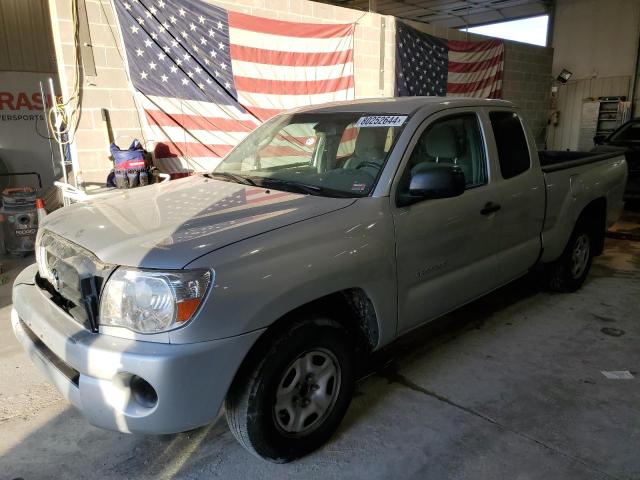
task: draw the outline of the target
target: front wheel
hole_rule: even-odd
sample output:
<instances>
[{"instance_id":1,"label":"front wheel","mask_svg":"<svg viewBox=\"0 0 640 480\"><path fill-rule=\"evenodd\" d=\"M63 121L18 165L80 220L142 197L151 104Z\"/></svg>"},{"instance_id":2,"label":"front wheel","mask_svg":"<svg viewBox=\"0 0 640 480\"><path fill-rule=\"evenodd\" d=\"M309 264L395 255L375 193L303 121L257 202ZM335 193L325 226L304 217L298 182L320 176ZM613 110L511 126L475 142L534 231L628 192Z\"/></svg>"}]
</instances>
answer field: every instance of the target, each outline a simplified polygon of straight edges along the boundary
<instances>
[{"instance_id":1,"label":"front wheel","mask_svg":"<svg viewBox=\"0 0 640 480\"><path fill-rule=\"evenodd\" d=\"M347 331L338 323L324 316L297 320L285 331L254 352L239 373L230 390L225 403L227 420L231 431L239 442L254 455L278 463L284 463L300 457L318 448L332 435L346 412L353 394L354 374L353 346Z\"/></svg>"},{"instance_id":2,"label":"front wheel","mask_svg":"<svg viewBox=\"0 0 640 480\"><path fill-rule=\"evenodd\" d=\"M576 226L561 257L555 262L546 266L548 286L551 290L561 292L571 292L575 291L582 286L587 276L591 266L593 258L593 247L594 249L593 237L589 229L583 223Z\"/></svg>"}]
</instances>

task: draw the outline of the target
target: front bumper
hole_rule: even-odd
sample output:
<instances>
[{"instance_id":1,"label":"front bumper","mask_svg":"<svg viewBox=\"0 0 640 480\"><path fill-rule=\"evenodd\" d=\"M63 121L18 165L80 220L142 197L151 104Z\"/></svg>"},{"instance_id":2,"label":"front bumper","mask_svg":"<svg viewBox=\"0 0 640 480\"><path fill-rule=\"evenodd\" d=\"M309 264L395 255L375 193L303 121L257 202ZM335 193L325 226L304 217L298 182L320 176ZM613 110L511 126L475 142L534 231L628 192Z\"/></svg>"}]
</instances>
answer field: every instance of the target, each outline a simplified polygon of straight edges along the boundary
<instances>
[{"instance_id":1,"label":"front bumper","mask_svg":"<svg viewBox=\"0 0 640 480\"><path fill-rule=\"evenodd\" d=\"M262 331L219 340L185 344L164 344L125 339L89 332L53 303L33 282L36 270L33 265L21 273L14 284L13 295L12 324L16 336L32 359L60 391L94 426L123 432L164 434L185 431L209 423L216 418L233 378L243 359ZM157 393L157 402L152 406L139 401L132 393L130 381L134 375L146 380Z\"/></svg>"}]
</instances>

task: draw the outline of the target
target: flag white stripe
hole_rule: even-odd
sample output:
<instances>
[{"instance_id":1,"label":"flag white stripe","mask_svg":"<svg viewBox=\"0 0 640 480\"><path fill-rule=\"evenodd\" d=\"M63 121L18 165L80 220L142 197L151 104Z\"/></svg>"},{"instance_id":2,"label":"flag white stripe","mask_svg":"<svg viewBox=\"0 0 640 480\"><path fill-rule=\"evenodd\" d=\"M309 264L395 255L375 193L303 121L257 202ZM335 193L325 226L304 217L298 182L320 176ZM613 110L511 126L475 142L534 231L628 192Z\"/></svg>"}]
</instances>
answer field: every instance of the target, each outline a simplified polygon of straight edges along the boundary
<instances>
[{"instance_id":1,"label":"flag white stripe","mask_svg":"<svg viewBox=\"0 0 640 480\"><path fill-rule=\"evenodd\" d=\"M186 130L179 126L163 127L159 127L155 125L150 125L150 131L151 135L149 140L158 141L163 141L167 139L173 142L197 142L206 145L229 145L234 146L247 136L248 132L232 132L216 131L198 130L190 129Z\"/></svg>"},{"instance_id":2,"label":"flag white stripe","mask_svg":"<svg viewBox=\"0 0 640 480\"><path fill-rule=\"evenodd\" d=\"M333 65L313 67L301 66L285 66L255 63L251 62L232 60L233 71L235 76L255 78L267 80L286 81L314 81L340 78L346 76L353 75L353 62Z\"/></svg>"},{"instance_id":3,"label":"flag white stripe","mask_svg":"<svg viewBox=\"0 0 640 480\"><path fill-rule=\"evenodd\" d=\"M503 82L499 80L480 89L475 90L464 93L447 93L447 96L460 97L487 98L493 93L500 90Z\"/></svg>"},{"instance_id":4,"label":"flag white stripe","mask_svg":"<svg viewBox=\"0 0 640 480\"><path fill-rule=\"evenodd\" d=\"M448 56L449 61L463 63L475 63L492 59L504 52L504 48L502 45L486 50L470 52L458 52L450 50L449 49Z\"/></svg>"},{"instance_id":5,"label":"flag white stripe","mask_svg":"<svg viewBox=\"0 0 640 480\"><path fill-rule=\"evenodd\" d=\"M330 52L330 53L352 49L352 35L344 37L324 38L305 38L291 37L261 33L231 27L229 31L231 42L234 45L295 53L295 52L306 53Z\"/></svg>"},{"instance_id":6,"label":"flag white stripe","mask_svg":"<svg viewBox=\"0 0 640 480\"><path fill-rule=\"evenodd\" d=\"M259 108L278 109L290 109L298 107L344 100L349 100L354 98L354 89L351 88L328 93L308 95L287 95L265 94L238 91L239 101L245 105L251 105Z\"/></svg>"},{"instance_id":7,"label":"flag white stripe","mask_svg":"<svg viewBox=\"0 0 640 480\"><path fill-rule=\"evenodd\" d=\"M216 117L240 120L249 120L255 122L258 126L258 120L252 115L248 113L242 112L236 106L228 106L207 102L191 100L185 100L166 97L149 96L149 99L142 95L141 103L144 109L153 110L160 110L170 115L175 114L196 115L206 117Z\"/></svg>"},{"instance_id":8,"label":"flag white stripe","mask_svg":"<svg viewBox=\"0 0 640 480\"><path fill-rule=\"evenodd\" d=\"M453 83L462 84L478 82L491 77L495 76L498 72L502 70L502 66L498 64L490 68L473 72L458 73L454 72L448 72L448 83Z\"/></svg>"}]
</instances>

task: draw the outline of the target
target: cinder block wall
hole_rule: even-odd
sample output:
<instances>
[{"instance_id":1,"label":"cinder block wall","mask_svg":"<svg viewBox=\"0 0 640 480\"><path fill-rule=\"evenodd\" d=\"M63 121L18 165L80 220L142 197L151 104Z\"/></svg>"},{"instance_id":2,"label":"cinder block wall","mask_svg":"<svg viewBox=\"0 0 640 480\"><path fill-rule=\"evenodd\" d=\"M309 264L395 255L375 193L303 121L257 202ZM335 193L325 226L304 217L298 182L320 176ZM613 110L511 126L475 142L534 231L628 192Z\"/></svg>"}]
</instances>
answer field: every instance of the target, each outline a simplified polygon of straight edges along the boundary
<instances>
[{"instance_id":1,"label":"cinder block wall","mask_svg":"<svg viewBox=\"0 0 640 480\"><path fill-rule=\"evenodd\" d=\"M503 82L503 97L519 105L534 134L539 147L544 148L550 103L550 96L553 80L551 76L553 56L553 49L537 47L516 42L506 42L505 49L505 68Z\"/></svg>"},{"instance_id":2,"label":"cinder block wall","mask_svg":"<svg viewBox=\"0 0 640 480\"><path fill-rule=\"evenodd\" d=\"M106 174L112 166L108 151L109 143L106 126L101 117L101 108L108 109L112 121L114 138L122 140L142 137L140 123L122 59L116 45L120 47L119 35L110 1L86 1L87 16L90 26L90 34L97 76L84 76L80 78L81 86L81 113L79 123L71 145L71 152L78 165L84 180L102 182L106 181ZM59 76L64 100L68 100L73 93L76 80L76 53L70 0L50 0L49 4L51 13Z\"/></svg>"},{"instance_id":3,"label":"cinder block wall","mask_svg":"<svg viewBox=\"0 0 640 480\"><path fill-rule=\"evenodd\" d=\"M108 142L106 126L102 119L101 108L109 109L115 140L122 145L136 138L145 139L122 58L120 40L110 0L85 0L97 75L82 77L82 113L71 150L84 181L104 182L111 163L108 158ZM395 18L303 0L241 0L235 1L217 0L211 2L222 7L253 15L292 21L323 23L356 23L354 49L355 94L359 98L392 96L394 92L395 36ZM552 50L506 41L505 67L503 87L504 98L519 103L524 109L524 115L538 133L546 121L548 106L548 83L545 79L550 76ZM71 2L67 0L50 0L50 7L58 67L63 94L66 99L72 94L75 82L76 53L73 41L74 35L71 17ZM412 23L417 28L437 36L450 39L483 39L484 37L424 24ZM384 44L381 56L382 31L384 31ZM379 76L382 68L382 82Z\"/></svg>"}]
</instances>

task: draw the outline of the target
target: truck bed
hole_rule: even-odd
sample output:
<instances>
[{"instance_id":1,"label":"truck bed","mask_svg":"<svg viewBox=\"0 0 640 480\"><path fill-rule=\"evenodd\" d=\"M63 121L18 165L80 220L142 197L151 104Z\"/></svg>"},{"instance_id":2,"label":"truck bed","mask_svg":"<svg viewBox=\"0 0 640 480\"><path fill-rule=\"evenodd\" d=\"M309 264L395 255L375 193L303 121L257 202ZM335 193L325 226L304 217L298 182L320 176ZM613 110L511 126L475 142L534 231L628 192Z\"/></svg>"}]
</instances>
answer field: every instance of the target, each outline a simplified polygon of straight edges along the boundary
<instances>
[{"instance_id":1,"label":"truck bed","mask_svg":"<svg viewBox=\"0 0 640 480\"><path fill-rule=\"evenodd\" d=\"M561 151L545 150L538 152L541 167L544 172L550 172L567 169L600 161L619 156L620 152L593 152L571 151Z\"/></svg>"}]
</instances>

